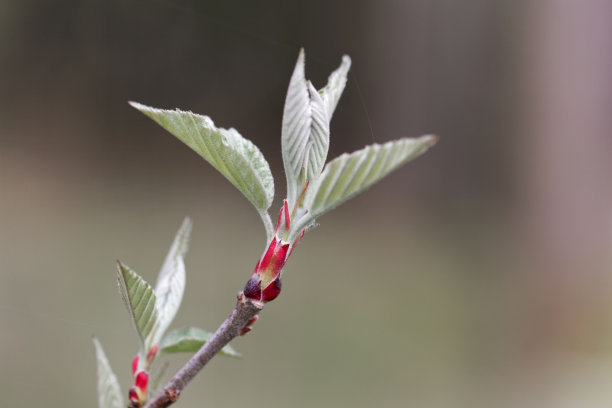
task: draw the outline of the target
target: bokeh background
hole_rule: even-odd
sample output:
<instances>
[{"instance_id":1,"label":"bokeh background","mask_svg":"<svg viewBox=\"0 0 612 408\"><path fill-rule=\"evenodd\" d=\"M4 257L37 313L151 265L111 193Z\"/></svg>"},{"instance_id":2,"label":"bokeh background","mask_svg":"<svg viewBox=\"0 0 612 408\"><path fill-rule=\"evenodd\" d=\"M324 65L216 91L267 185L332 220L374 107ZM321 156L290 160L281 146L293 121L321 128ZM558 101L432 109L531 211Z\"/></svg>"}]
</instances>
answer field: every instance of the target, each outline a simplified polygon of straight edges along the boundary
<instances>
[{"instance_id":1,"label":"bokeh background","mask_svg":"<svg viewBox=\"0 0 612 408\"><path fill-rule=\"evenodd\" d=\"M234 127L261 147L274 172L278 198L284 191L280 144L281 115L287 84L300 47L306 47L308 77L320 88L345 52L353 58L349 81L333 120L330 158L370 143L429 133L440 134L440 144L365 193L320 219L321 226L307 235L286 268L283 295L267 307L253 332L233 345L246 356L241 360L216 358L185 391L179 406L252 407L608 407L612 398L612 52L612 4L604 0L485 1L419 0L292 1L100 0L78 1L0 1L0 389L3 406L95 406L97 396L92 334L99 336L126 392L130 379L130 364L138 342L116 291L114 261L119 258L152 282L183 216L190 215L196 224L187 261L188 287L174 327L195 325L212 330L226 317L265 245L263 229L250 203L196 154L128 105L128 99L164 108L178 107L210 115L219 126ZM168 375L176 371L188 356L172 357Z\"/></svg>"}]
</instances>

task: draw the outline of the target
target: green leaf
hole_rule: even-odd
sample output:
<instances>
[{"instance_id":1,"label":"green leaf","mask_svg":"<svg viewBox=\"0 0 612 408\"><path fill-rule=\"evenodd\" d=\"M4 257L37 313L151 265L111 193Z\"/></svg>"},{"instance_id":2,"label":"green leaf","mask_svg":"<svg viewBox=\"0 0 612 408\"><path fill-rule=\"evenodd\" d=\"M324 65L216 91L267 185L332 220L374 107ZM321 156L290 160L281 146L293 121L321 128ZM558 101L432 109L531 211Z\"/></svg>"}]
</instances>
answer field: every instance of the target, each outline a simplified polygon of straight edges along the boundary
<instances>
[{"instance_id":1,"label":"green leaf","mask_svg":"<svg viewBox=\"0 0 612 408\"><path fill-rule=\"evenodd\" d=\"M319 92L305 79L304 52L301 49L288 89L284 108L281 140L283 161L287 179L288 200L291 206L295 201L304 184L303 176L312 182L318 178L324 166L328 151L329 143L329 121L326 106ZM304 168L305 174L301 173Z\"/></svg>"},{"instance_id":2,"label":"green leaf","mask_svg":"<svg viewBox=\"0 0 612 408\"><path fill-rule=\"evenodd\" d=\"M129 102L132 106L151 118L191 148L212 165L243 193L260 212L265 211L270 207L274 194L274 183L269 165L258 148L251 142L243 137L234 129L217 128L209 117L179 110L165 110L153 108L134 102Z\"/></svg>"},{"instance_id":3,"label":"green leaf","mask_svg":"<svg viewBox=\"0 0 612 408\"><path fill-rule=\"evenodd\" d=\"M122 393L116 376L113 372L107 358L101 345L97 338L93 337L93 342L95 347L97 362L98 390L98 394L99 408L124 408L125 406Z\"/></svg>"},{"instance_id":4,"label":"green leaf","mask_svg":"<svg viewBox=\"0 0 612 408\"><path fill-rule=\"evenodd\" d=\"M389 142L382 145L374 144L349 154L343 154L327 164L319 180L307 193L305 200L305 206L309 211L309 219L313 219L334 208L363 191L402 165L422 154L437 141L437 136L427 135L417 138L405 138Z\"/></svg>"},{"instance_id":5,"label":"green leaf","mask_svg":"<svg viewBox=\"0 0 612 408\"><path fill-rule=\"evenodd\" d=\"M161 341L159 347L160 353L166 354L184 352L196 352L212 337L212 333L196 327L189 327L187 328L172 330L167 333ZM227 345L218 353L222 355L234 357L242 357L239 353L234 350L231 346Z\"/></svg>"},{"instance_id":6,"label":"green leaf","mask_svg":"<svg viewBox=\"0 0 612 408\"><path fill-rule=\"evenodd\" d=\"M155 288L156 302L156 308L159 315L159 326L155 335L154 343L159 340L173 320L180 306L185 288L185 270L184 257L188 249L188 244L192 226L191 220L187 217L183 222L176 235L157 279L157 283Z\"/></svg>"},{"instance_id":7,"label":"green leaf","mask_svg":"<svg viewBox=\"0 0 612 408\"><path fill-rule=\"evenodd\" d=\"M326 110L328 118L331 120L333 114L347 82L347 75L351 65L351 60L348 55L344 55L340 66L329 76L327 85L319 91L323 100Z\"/></svg>"},{"instance_id":8,"label":"green leaf","mask_svg":"<svg viewBox=\"0 0 612 408\"><path fill-rule=\"evenodd\" d=\"M128 267L118 262L118 268L117 275L119 290L123 301L141 340L141 343L145 350L149 350L152 345L150 339L156 330L159 324L156 306L156 297L154 292L150 285L141 277L135 272Z\"/></svg>"}]
</instances>

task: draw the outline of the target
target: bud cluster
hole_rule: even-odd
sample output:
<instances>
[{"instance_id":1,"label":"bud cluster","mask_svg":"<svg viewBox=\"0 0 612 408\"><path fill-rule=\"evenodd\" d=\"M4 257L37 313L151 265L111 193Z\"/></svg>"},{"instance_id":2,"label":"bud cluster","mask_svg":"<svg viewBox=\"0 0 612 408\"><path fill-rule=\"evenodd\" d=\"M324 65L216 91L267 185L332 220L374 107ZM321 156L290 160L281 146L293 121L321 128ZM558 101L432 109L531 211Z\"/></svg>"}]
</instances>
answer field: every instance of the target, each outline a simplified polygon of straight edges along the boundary
<instances>
[{"instance_id":1,"label":"bud cluster","mask_svg":"<svg viewBox=\"0 0 612 408\"><path fill-rule=\"evenodd\" d=\"M148 394L149 376L148 371L158 351L158 346L156 343L149 351L147 354L143 365L141 366L140 356L137 355L133 360L132 365L132 371L134 384L129 391L129 399L130 401L129 408L140 408L146 403Z\"/></svg>"},{"instance_id":2,"label":"bud cluster","mask_svg":"<svg viewBox=\"0 0 612 408\"><path fill-rule=\"evenodd\" d=\"M306 231L302 230L296 239L292 242L288 242L291 224L291 219L295 216L300 199L290 214L287 200L285 200L279 214L276 230L265 253L258 261L251 277L247 282L242 293L244 297L256 302L264 303L274 300L280 293L282 285L281 280L281 272L287 260L298 243Z\"/></svg>"}]
</instances>

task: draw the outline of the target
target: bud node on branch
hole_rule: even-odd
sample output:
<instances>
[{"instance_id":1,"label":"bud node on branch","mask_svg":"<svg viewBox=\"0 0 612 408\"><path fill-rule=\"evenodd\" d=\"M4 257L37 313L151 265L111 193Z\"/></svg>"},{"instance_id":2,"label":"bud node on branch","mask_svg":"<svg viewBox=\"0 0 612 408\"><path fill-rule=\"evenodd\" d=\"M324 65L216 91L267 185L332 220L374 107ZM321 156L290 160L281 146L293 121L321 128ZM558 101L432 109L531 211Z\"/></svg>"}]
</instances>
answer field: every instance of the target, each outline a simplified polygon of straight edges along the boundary
<instances>
[{"instance_id":1,"label":"bud node on branch","mask_svg":"<svg viewBox=\"0 0 612 408\"><path fill-rule=\"evenodd\" d=\"M180 393L180 391L175 389L165 389L164 392L168 398L171 402L175 402L179 399Z\"/></svg>"}]
</instances>

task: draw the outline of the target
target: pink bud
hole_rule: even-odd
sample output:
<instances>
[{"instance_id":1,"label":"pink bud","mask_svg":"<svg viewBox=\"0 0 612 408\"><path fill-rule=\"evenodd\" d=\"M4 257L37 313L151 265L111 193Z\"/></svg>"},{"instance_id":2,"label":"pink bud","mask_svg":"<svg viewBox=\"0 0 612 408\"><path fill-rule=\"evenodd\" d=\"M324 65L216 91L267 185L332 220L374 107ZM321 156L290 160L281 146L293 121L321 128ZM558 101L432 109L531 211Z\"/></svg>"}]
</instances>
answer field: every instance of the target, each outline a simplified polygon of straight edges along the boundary
<instances>
[{"instance_id":1,"label":"pink bud","mask_svg":"<svg viewBox=\"0 0 612 408\"><path fill-rule=\"evenodd\" d=\"M139 358L139 356L137 356L133 359L132 364L132 371L134 377L138 368Z\"/></svg>"},{"instance_id":2,"label":"pink bud","mask_svg":"<svg viewBox=\"0 0 612 408\"><path fill-rule=\"evenodd\" d=\"M260 260L256 266L254 273L258 274L261 270L267 268L271 262L277 248L277 245L279 242L276 237L273 237L268 248L268 249L264 255Z\"/></svg>"},{"instance_id":3,"label":"pink bud","mask_svg":"<svg viewBox=\"0 0 612 408\"><path fill-rule=\"evenodd\" d=\"M242 294L245 297L253 301L266 302L273 300L280 294L281 288L281 271L293 249L305 233L303 229L293 244L285 241L290 231L291 214L290 214L287 201L285 200L279 214L278 222L275 234L272 238L267 249L264 254L257 263L252 276L246 284ZM281 236L278 236L282 226L284 226Z\"/></svg>"},{"instance_id":4,"label":"pink bud","mask_svg":"<svg viewBox=\"0 0 612 408\"><path fill-rule=\"evenodd\" d=\"M258 317L260 316L256 315L250 319L241 330L241 335L244 335L251 331L251 326L260 318Z\"/></svg>"},{"instance_id":5,"label":"pink bud","mask_svg":"<svg viewBox=\"0 0 612 408\"><path fill-rule=\"evenodd\" d=\"M158 351L158 344L155 344L149 351L147 354L146 358L147 368L150 366L154 359Z\"/></svg>"},{"instance_id":6,"label":"pink bud","mask_svg":"<svg viewBox=\"0 0 612 408\"><path fill-rule=\"evenodd\" d=\"M148 376L147 372L143 371L142 371L137 374L135 381L135 385L138 389L143 391L146 392L148 384Z\"/></svg>"},{"instance_id":7,"label":"pink bud","mask_svg":"<svg viewBox=\"0 0 612 408\"><path fill-rule=\"evenodd\" d=\"M129 398L132 403L133 403L132 406L140 406L140 399L137 391L135 387L131 387L129 390Z\"/></svg>"},{"instance_id":8,"label":"pink bud","mask_svg":"<svg viewBox=\"0 0 612 408\"><path fill-rule=\"evenodd\" d=\"M245 326L251 326L256 322L259 320L259 315L254 315Z\"/></svg>"}]
</instances>

